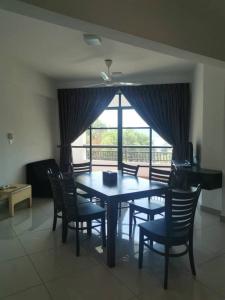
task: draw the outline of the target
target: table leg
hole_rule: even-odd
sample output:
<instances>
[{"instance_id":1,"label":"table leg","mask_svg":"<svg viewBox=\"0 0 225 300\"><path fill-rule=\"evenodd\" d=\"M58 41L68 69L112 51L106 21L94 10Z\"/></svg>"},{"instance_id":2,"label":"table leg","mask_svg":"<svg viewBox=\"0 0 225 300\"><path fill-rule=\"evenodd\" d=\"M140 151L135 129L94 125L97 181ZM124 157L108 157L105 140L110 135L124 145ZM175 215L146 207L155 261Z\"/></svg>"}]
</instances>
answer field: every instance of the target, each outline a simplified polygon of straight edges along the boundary
<instances>
[{"instance_id":1,"label":"table leg","mask_svg":"<svg viewBox=\"0 0 225 300\"><path fill-rule=\"evenodd\" d=\"M32 208L32 186L30 186L29 194L28 205L29 208Z\"/></svg>"},{"instance_id":2,"label":"table leg","mask_svg":"<svg viewBox=\"0 0 225 300\"><path fill-rule=\"evenodd\" d=\"M116 241L116 237L117 217L117 202L112 200L111 202L110 199L107 203L107 265L110 267L114 267L115 265Z\"/></svg>"},{"instance_id":3,"label":"table leg","mask_svg":"<svg viewBox=\"0 0 225 300\"><path fill-rule=\"evenodd\" d=\"M28 203L28 207L31 208L32 208L32 197L31 196L27 199Z\"/></svg>"},{"instance_id":4,"label":"table leg","mask_svg":"<svg viewBox=\"0 0 225 300\"><path fill-rule=\"evenodd\" d=\"M9 200L9 214L12 218L14 215L14 203L12 197L10 197Z\"/></svg>"}]
</instances>

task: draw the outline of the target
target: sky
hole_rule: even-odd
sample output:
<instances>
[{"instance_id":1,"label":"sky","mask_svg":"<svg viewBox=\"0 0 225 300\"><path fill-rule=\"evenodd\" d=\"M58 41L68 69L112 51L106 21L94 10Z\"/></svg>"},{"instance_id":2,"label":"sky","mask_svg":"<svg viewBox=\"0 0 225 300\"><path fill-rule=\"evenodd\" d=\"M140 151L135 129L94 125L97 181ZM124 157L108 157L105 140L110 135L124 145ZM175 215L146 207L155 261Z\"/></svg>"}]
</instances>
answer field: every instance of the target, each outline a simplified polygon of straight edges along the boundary
<instances>
[{"instance_id":1,"label":"sky","mask_svg":"<svg viewBox=\"0 0 225 300\"><path fill-rule=\"evenodd\" d=\"M148 126L143 119L139 116L135 110L128 109L126 110L122 110L124 111L123 116L123 127L148 127ZM101 114L99 118L103 123L107 125L107 127L117 127L117 111L107 110ZM153 135L154 145L161 146L165 146L165 141L154 131L153 130Z\"/></svg>"}]
</instances>

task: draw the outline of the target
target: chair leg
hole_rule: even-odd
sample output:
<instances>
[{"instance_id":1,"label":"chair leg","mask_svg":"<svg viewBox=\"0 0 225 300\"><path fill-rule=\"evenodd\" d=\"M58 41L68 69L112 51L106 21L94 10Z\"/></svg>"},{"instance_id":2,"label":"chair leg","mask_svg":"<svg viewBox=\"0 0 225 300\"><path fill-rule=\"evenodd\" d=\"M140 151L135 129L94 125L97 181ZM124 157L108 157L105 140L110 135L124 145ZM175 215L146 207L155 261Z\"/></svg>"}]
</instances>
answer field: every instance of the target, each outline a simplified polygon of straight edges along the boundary
<instances>
[{"instance_id":1,"label":"chair leg","mask_svg":"<svg viewBox=\"0 0 225 300\"><path fill-rule=\"evenodd\" d=\"M100 205L103 209L105 206L104 200L100 199Z\"/></svg>"},{"instance_id":2,"label":"chair leg","mask_svg":"<svg viewBox=\"0 0 225 300\"><path fill-rule=\"evenodd\" d=\"M91 229L92 225L92 221L87 221L87 234L90 238L92 235L92 227Z\"/></svg>"},{"instance_id":3,"label":"chair leg","mask_svg":"<svg viewBox=\"0 0 225 300\"><path fill-rule=\"evenodd\" d=\"M132 206L130 206L129 213L129 236L130 238L132 234L132 230L133 216L133 210Z\"/></svg>"},{"instance_id":4,"label":"chair leg","mask_svg":"<svg viewBox=\"0 0 225 300\"><path fill-rule=\"evenodd\" d=\"M102 246L105 247L106 247L106 239L105 224L105 217L101 219L101 228L102 242Z\"/></svg>"},{"instance_id":5,"label":"chair leg","mask_svg":"<svg viewBox=\"0 0 225 300\"><path fill-rule=\"evenodd\" d=\"M119 217L121 217L122 203L120 201L118 207L119 212L118 213Z\"/></svg>"},{"instance_id":6,"label":"chair leg","mask_svg":"<svg viewBox=\"0 0 225 300\"><path fill-rule=\"evenodd\" d=\"M57 211L58 210L54 209L54 213L53 224L52 231L55 231L57 223Z\"/></svg>"},{"instance_id":7,"label":"chair leg","mask_svg":"<svg viewBox=\"0 0 225 300\"><path fill-rule=\"evenodd\" d=\"M135 210L133 210L133 215L134 225L138 224L137 223L136 218L134 212L135 214Z\"/></svg>"},{"instance_id":8,"label":"chair leg","mask_svg":"<svg viewBox=\"0 0 225 300\"><path fill-rule=\"evenodd\" d=\"M167 245L165 245L165 262L164 277L164 289L167 289L168 283L168 272L169 256L169 246Z\"/></svg>"},{"instance_id":9,"label":"chair leg","mask_svg":"<svg viewBox=\"0 0 225 300\"><path fill-rule=\"evenodd\" d=\"M68 226L67 220L63 217L62 220L62 242L65 243L66 243L67 240Z\"/></svg>"},{"instance_id":10,"label":"chair leg","mask_svg":"<svg viewBox=\"0 0 225 300\"><path fill-rule=\"evenodd\" d=\"M150 221L154 221L154 215L151 214L149 215ZM153 240L150 240L150 246L153 247Z\"/></svg>"},{"instance_id":11,"label":"chair leg","mask_svg":"<svg viewBox=\"0 0 225 300\"><path fill-rule=\"evenodd\" d=\"M76 226L75 230L76 236L76 256L79 256L80 254L80 248L79 233L79 223L77 220L75 226Z\"/></svg>"},{"instance_id":12,"label":"chair leg","mask_svg":"<svg viewBox=\"0 0 225 300\"><path fill-rule=\"evenodd\" d=\"M139 257L138 262L140 270L141 269L143 264L143 258L144 242L144 236L140 228L139 237Z\"/></svg>"},{"instance_id":13,"label":"chair leg","mask_svg":"<svg viewBox=\"0 0 225 300\"><path fill-rule=\"evenodd\" d=\"M189 240L189 257L192 273L195 277L196 275L196 271L194 262L193 247L193 239Z\"/></svg>"}]
</instances>

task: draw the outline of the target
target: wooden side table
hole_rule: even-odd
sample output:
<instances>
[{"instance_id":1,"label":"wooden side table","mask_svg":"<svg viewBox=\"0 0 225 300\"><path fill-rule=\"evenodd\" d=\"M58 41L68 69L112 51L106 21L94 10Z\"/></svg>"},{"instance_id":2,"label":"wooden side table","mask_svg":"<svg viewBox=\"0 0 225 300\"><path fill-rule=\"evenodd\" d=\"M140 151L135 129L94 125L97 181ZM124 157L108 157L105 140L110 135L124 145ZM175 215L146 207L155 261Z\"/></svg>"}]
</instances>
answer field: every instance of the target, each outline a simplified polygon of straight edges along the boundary
<instances>
[{"instance_id":1,"label":"wooden side table","mask_svg":"<svg viewBox=\"0 0 225 300\"><path fill-rule=\"evenodd\" d=\"M9 212L10 216L14 216L14 205L25 200L29 201L28 202L28 207L31 208L32 206L32 189L31 185L23 184L14 184L7 188L0 190L0 196L4 196L1 198L7 198L9 202Z\"/></svg>"}]
</instances>

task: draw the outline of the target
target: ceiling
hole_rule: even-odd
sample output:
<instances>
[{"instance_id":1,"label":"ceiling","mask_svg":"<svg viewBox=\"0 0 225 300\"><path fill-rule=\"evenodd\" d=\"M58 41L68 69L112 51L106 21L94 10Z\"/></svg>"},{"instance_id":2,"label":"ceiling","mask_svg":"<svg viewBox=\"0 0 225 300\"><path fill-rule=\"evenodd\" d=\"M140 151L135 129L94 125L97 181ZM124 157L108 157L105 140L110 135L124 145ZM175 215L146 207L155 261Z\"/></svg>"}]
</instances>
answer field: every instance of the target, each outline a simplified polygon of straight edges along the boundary
<instances>
[{"instance_id":1,"label":"ceiling","mask_svg":"<svg viewBox=\"0 0 225 300\"><path fill-rule=\"evenodd\" d=\"M0 10L0 25L1 47L0 51L16 58L31 66L41 72L58 81L64 81L95 82L100 79L99 73L106 70L104 63L104 59L108 58L113 59L112 71L122 71L123 75L122 79L131 78L136 80L146 78L156 72L185 72L190 71L193 67L192 63L184 60L152 51L132 46L108 39L102 38L102 46L95 47L87 45L83 40L82 32L60 26L35 19L10 12L4 10Z\"/></svg>"}]
</instances>

